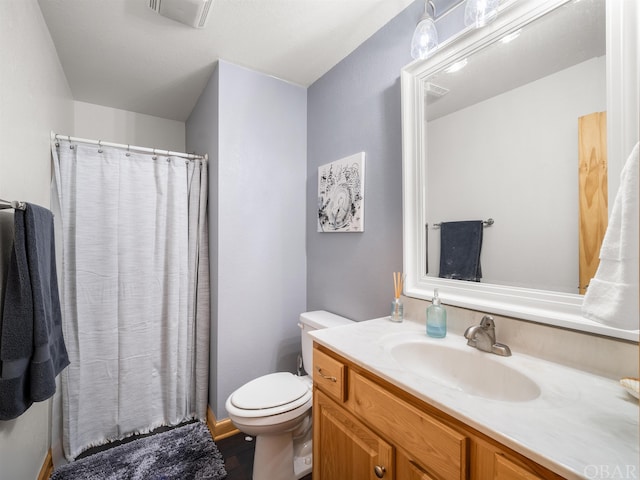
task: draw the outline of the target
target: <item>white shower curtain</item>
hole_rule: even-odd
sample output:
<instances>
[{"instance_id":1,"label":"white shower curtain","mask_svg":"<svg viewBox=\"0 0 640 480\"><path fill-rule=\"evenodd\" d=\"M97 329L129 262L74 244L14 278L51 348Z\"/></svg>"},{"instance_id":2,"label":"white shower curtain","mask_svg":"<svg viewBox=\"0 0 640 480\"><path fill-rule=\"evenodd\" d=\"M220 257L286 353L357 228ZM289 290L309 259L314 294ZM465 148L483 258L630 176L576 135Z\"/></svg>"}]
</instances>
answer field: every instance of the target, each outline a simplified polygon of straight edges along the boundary
<instances>
[{"instance_id":1,"label":"white shower curtain","mask_svg":"<svg viewBox=\"0 0 640 480\"><path fill-rule=\"evenodd\" d=\"M71 460L88 447L164 425L173 425L190 418L206 419L209 334L209 287L207 206L207 163L203 160L187 160L180 157L135 153L122 149L59 140L52 146L55 175L53 189L61 224L57 241L62 242L61 297L64 333L71 363L62 376L63 446L66 458Z\"/></svg>"}]
</instances>

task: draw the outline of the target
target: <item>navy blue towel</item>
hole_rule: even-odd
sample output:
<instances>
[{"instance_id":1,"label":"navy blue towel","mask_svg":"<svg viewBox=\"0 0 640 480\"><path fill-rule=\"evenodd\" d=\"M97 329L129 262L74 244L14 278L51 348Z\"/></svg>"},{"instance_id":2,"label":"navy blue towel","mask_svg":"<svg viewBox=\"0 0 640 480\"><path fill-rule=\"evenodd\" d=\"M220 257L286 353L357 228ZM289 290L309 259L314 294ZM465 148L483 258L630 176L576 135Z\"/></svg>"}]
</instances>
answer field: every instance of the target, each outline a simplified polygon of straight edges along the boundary
<instances>
[{"instance_id":1,"label":"navy blue towel","mask_svg":"<svg viewBox=\"0 0 640 480\"><path fill-rule=\"evenodd\" d=\"M55 260L55 249L52 212L36 205L28 204L25 211L16 210L14 216L14 242L7 276L0 332L0 421L18 417L35 402L45 400L55 394L55 378L69 363L63 336Z\"/></svg>"},{"instance_id":2,"label":"navy blue towel","mask_svg":"<svg viewBox=\"0 0 640 480\"><path fill-rule=\"evenodd\" d=\"M441 223L441 245L439 277L479 282L482 277L480 261L483 233L483 221L472 221L446 222Z\"/></svg>"}]
</instances>

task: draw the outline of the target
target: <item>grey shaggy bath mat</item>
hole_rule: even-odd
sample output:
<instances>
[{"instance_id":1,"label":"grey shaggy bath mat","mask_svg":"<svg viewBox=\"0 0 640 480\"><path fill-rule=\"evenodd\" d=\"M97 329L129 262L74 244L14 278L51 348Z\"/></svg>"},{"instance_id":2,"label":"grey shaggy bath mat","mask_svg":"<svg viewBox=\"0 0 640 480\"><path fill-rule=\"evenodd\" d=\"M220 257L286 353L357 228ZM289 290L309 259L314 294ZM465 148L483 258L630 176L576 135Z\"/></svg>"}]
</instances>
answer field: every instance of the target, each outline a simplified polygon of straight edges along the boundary
<instances>
[{"instance_id":1,"label":"grey shaggy bath mat","mask_svg":"<svg viewBox=\"0 0 640 480\"><path fill-rule=\"evenodd\" d=\"M208 428L202 423L196 422L165 432L152 435L103 451L60 467L51 475L51 480L214 480L221 480L227 476L222 457L211 437Z\"/></svg>"}]
</instances>

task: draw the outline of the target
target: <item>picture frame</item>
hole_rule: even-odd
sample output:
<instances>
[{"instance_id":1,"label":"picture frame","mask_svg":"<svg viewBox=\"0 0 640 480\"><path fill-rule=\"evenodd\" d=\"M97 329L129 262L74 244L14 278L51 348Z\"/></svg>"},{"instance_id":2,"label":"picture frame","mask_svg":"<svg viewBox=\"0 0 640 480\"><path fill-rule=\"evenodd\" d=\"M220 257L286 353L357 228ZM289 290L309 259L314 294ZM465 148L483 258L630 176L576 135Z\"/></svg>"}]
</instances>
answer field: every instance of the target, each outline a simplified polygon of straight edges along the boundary
<instances>
[{"instance_id":1,"label":"picture frame","mask_svg":"<svg viewBox=\"0 0 640 480\"><path fill-rule=\"evenodd\" d=\"M350 232L364 232L364 206L365 152L361 152L326 164L318 167L318 216L317 231L325 233Z\"/></svg>"}]
</instances>

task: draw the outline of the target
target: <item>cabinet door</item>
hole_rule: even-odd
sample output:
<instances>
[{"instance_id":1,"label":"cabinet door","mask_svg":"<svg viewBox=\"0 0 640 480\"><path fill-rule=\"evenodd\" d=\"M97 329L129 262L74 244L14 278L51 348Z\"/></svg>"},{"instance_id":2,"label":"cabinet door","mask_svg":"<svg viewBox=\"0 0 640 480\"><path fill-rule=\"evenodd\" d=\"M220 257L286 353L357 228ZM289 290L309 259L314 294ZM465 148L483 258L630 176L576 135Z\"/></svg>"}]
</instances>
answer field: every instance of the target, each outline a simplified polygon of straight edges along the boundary
<instances>
[{"instance_id":1,"label":"cabinet door","mask_svg":"<svg viewBox=\"0 0 640 480\"><path fill-rule=\"evenodd\" d=\"M511 461L503 455L498 453L494 456L495 464L495 473L494 480L542 480L542 477L535 474Z\"/></svg>"},{"instance_id":2,"label":"cabinet door","mask_svg":"<svg viewBox=\"0 0 640 480\"><path fill-rule=\"evenodd\" d=\"M437 480L432 476L430 475L404 452L397 450L396 455L396 480Z\"/></svg>"},{"instance_id":3,"label":"cabinet door","mask_svg":"<svg viewBox=\"0 0 640 480\"><path fill-rule=\"evenodd\" d=\"M370 379L352 371L349 375L350 400L353 412L375 431L380 432L395 446L400 447L407 452L422 465L426 465L436 477L448 480L466 480L468 476L468 439L466 435L448 426L436 418L401 399Z\"/></svg>"},{"instance_id":4,"label":"cabinet door","mask_svg":"<svg viewBox=\"0 0 640 480\"><path fill-rule=\"evenodd\" d=\"M315 397L313 414L314 418L314 480L374 480L381 478L388 480L393 480L393 450L390 445L377 436L316 388L314 392Z\"/></svg>"}]
</instances>

